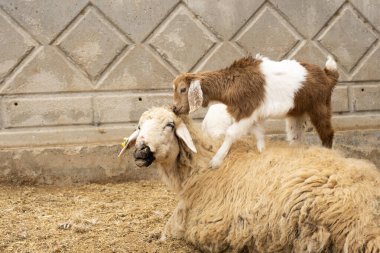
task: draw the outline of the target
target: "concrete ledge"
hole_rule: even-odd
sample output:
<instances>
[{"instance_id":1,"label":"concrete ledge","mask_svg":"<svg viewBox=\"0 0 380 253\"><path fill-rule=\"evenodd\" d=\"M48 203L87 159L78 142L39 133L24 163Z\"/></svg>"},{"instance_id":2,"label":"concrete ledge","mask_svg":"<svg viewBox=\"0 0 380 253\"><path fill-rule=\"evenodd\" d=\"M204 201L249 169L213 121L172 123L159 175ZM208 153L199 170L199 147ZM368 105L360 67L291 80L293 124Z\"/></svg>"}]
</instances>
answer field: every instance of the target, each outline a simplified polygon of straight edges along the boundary
<instances>
[{"instance_id":1,"label":"concrete ledge","mask_svg":"<svg viewBox=\"0 0 380 253\"><path fill-rule=\"evenodd\" d=\"M157 176L154 165L150 168L139 168L134 165L131 152L121 159L117 159L117 154L120 149L120 145L112 144L108 145L100 144L101 145L46 147L22 148L10 148L0 150L0 183L25 184L48 184L63 185L80 184L92 182L116 182L132 180L149 179L156 179ZM334 149L342 150L347 156L367 159L375 163L378 168L380 168L380 152L379 148L380 138L380 129L374 130L362 130L337 132L335 138ZM319 144L319 139L315 134L309 133L307 136L306 141L311 144ZM276 135L270 135L267 139L284 139L284 135L278 134Z\"/></svg>"},{"instance_id":2,"label":"concrete ledge","mask_svg":"<svg viewBox=\"0 0 380 253\"><path fill-rule=\"evenodd\" d=\"M0 148L17 148L22 147L28 148L52 146L53 147L65 145L74 145L78 146L89 145L107 145L120 143L123 137L127 136L133 132L138 123L122 123L114 124L106 124L98 126L78 126L56 127L46 127L35 129L31 128L11 129L5 129L0 132ZM363 114L361 115L334 115L332 120L335 131L374 129L380 129L380 114ZM281 119L267 120L264 127L267 134L283 134L285 129L285 120ZM199 125L206 110L205 109L193 115Z\"/></svg>"},{"instance_id":3,"label":"concrete ledge","mask_svg":"<svg viewBox=\"0 0 380 253\"><path fill-rule=\"evenodd\" d=\"M25 148L19 149L6 149L0 150L0 183L23 184L42 184L65 185L80 184L94 182L101 183L134 180L151 179L156 177L154 168L139 168L135 166L133 160L125 157L132 157L131 153L126 154L124 158L117 158L117 155L120 150L120 145L92 145L88 146L41 147L29 149Z\"/></svg>"},{"instance_id":4,"label":"concrete ledge","mask_svg":"<svg viewBox=\"0 0 380 253\"><path fill-rule=\"evenodd\" d=\"M333 149L339 150L343 152L346 157L350 157L355 158L364 159L368 160L372 162L380 169L380 129L369 129L365 130L340 131L335 133L334 140ZM316 134L312 133L307 133L305 140L309 145L321 145L319 138ZM278 134L276 135L271 135L269 138L273 140L285 140L285 134Z\"/></svg>"}]
</instances>

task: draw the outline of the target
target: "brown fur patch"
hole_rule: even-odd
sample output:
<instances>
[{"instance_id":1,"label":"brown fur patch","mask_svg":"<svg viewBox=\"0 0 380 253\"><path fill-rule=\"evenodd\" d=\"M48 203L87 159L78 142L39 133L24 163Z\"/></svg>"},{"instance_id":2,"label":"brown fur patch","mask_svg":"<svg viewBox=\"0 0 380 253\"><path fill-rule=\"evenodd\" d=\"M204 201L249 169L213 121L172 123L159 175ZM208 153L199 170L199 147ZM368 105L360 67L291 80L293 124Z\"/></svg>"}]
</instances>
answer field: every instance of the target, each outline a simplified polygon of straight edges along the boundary
<instances>
[{"instance_id":1,"label":"brown fur patch","mask_svg":"<svg viewBox=\"0 0 380 253\"><path fill-rule=\"evenodd\" d=\"M236 61L230 66L222 70L198 73L194 74L190 73L183 74L176 78L174 82L176 89L174 96L175 103L181 107L185 107L188 102L184 96L182 102L179 93L178 95L177 87L182 83L186 83L188 88L193 80L200 80L203 93L203 107L207 107L210 101L218 101L227 105L227 109L234 119L237 121L250 116L257 107L263 102L265 89L265 79L259 68L259 66L262 61L251 57L247 57ZM184 110L186 114L189 110Z\"/></svg>"},{"instance_id":2,"label":"brown fur patch","mask_svg":"<svg viewBox=\"0 0 380 253\"><path fill-rule=\"evenodd\" d=\"M323 70L317 65L305 63L300 64L307 69L308 74L305 82L301 89L296 93L294 101L295 107L289 111L288 116L300 116L306 112L309 116L312 123L315 127L322 141L323 146L331 148L333 139L334 132L331 123L331 96L339 75L337 71Z\"/></svg>"}]
</instances>

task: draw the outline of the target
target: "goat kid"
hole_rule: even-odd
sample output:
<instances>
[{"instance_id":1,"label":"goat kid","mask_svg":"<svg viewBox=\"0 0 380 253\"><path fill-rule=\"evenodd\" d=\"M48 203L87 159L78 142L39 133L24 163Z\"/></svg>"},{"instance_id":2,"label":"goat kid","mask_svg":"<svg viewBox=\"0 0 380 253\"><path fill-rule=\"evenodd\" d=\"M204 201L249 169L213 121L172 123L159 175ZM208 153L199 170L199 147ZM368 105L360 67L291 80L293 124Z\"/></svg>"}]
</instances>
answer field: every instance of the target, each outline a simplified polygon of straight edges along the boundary
<instances>
[{"instance_id":1,"label":"goat kid","mask_svg":"<svg viewBox=\"0 0 380 253\"><path fill-rule=\"evenodd\" d=\"M331 95L339 77L336 64L333 58L329 55L324 70L316 65L290 60L274 61L262 56L246 57L236 61L229 67L221 70L197 73L187 73L179 75L174 81L173 87L174 91L174 111L178 114L187 114L195 111L201 107L207 107L210 101L217 101L227 105L227 110L235 122L228 128L222 145L209 164L213 168L218 168L228 153L232 144L238 139L251 131L256 135L258 151L262 152L265 147L263 123L265 119L286 117L287 138L292 143L301 137L307 114L316 129L324 147L332 148L334 132L331 123Z\"/></svg>"}]
</instances>

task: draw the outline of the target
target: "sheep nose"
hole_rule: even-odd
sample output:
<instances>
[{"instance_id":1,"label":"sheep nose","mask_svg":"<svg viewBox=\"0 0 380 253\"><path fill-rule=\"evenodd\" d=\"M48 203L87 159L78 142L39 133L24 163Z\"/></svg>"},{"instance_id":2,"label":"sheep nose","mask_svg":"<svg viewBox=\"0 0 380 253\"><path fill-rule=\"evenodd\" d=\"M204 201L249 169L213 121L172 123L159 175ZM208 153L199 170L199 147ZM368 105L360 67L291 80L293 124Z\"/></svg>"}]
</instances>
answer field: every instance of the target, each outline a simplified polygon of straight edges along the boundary
<instances>
[{"instance_id":1,"label":"sheep nose","mask_svg":"<svg viewBox=\"0 0 380 253\"><path fill-rule=\"evenodd\" d=\"M146 138L142 135L138 137L136 143L135 147L139 149L143 146L146 145L147 145L147 143Z\"/></svg>"},{"instance_id":2,"label":"sheep nose","mask_svg":"<svg viewBox=\"0 0 380 253\"><path fill-rule=\"evenodd\" d=\"M149 149L151 148L144 143L140 145L139 145L137 149L135 150L134 155L136 165L137 165L140 167L144 166L146 167L150 165L155 159L153 152Z\"/></svg>"},{"instance_id":3,"label":"sheep nose","mask_svg":"<svg viewBox=\"0 0 380 253\"><path fill-rule=\"evenodd\" d=\"M150 146L148 146L144 143L143 143L139 145L135 151L134 156L134 158L139 159L144 159L150 155L150 153L152 153L149 147Z\"/></svg>"}]
</instances>

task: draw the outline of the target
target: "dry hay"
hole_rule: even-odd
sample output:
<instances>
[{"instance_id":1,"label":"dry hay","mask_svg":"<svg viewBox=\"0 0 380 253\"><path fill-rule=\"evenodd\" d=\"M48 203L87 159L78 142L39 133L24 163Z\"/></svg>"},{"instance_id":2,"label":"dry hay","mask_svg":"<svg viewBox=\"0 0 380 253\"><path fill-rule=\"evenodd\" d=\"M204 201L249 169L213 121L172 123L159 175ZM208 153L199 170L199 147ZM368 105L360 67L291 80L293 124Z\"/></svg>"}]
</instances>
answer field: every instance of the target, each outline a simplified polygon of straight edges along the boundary
<instances>
[{"instance_id":1,"label":"dry hay","mask_svg":"<svg viewBox=\"0 0 380 253\"><path fill-rule=\"evenodd\" d=\"M157 182L144 182L132 183L99 185L95 184L81 186L65 187L43 186L36 187L28 186L0 186L0 252L195 252L194 248L182 241L177 240L159 241L160 232L176 204L175 196L171 193L161 184Z\"/></svg>"}]
</instances>

